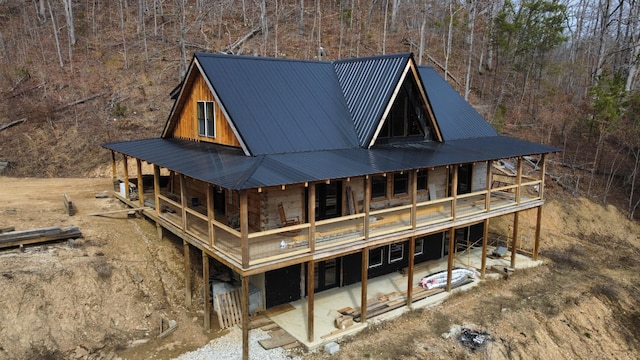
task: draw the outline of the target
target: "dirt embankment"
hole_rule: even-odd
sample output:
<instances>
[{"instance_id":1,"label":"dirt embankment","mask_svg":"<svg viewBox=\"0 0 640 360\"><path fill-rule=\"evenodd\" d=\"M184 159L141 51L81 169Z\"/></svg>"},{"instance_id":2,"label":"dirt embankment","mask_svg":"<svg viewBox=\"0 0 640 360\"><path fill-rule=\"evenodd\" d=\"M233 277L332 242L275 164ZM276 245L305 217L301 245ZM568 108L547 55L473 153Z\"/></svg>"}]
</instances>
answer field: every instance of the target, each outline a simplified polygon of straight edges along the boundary
<instances>
[{"instance_id":1,"label":"dirt embankment","mask_svg":"<svg viewBox=\"0 0 640 360\"><path fill-rule=\"evenodd\" d=\"M168 238L159 241L155 225L143 219L127 218L126 213L118 213L104 217L87 215L91 213L122 209L120 202L112 198L98 199L95 195L111 188L111 179L25 179L0 177L0 227L13 226L18 230L57 226L77 225L85 237L75 242L58 242L25 247L23 253L18 249L0 250L0 290L0 359L81 359L125 357L148 358L161 354L159 358L168 358L203 344L212 335L203 333L201 307L196 299L191 307L185 307L182 243ZM161 318L177 320L180 331L163 340L153 340L159 333ZM68 216L64 210L62 193L68 193L77 209L77 215ZM194 286L200 285L194 270ZM132 344L138 344L133 352L128 347Z\"/></svg>"},{"instance_id":2,"label":"dirt embankment","mask_svg":"<svg viewBox=\"0 0 640 360\"><path fill-rule=\"evenodd\" d=\"M124 213L104 217L88 216L93 212L123 209L122 205L112 198L96 199L95 194L110 189L112 180L103 178L75 179L21 179L0 177L0 227L15 226L17 230L56 226L78 225L85 237L76 242L60 242L0 251L0 350L0 359L112 359L169 358L203 345L218 332L203 333L200 295L199 254L192 254L194 300L192 306L185 306L182 242L171 238L158 239L155 226L142 218L127 218ZM636 307L640 292L640 282L637 275L640 270L640 227L611 206L605 207L587 201L550 193L544 209L541 258L546 262L538 268L518 272L507 279L488 281L468 292L453 296L442 305L410 313L396 320L374 325L364 332L342 343L340 352L330 358L421 359L475 358L480 359L557 358L596 358L635 359L640 350L640 312ZM441 337L455 325L468 326L488 332L490 340L486 347L472 352L454 339ZM177 320L179 329L167 338L157 339L161 318ZM62 193L69 193L79 212L71 217L64 213ZM500 220L491 220L491 226L498 231L507 232L513 218L508 216ZM534 213L523 213L520 217L521 228L526 232L534 227ZM325 353L303 355L311 359L329 358Z\"/></svg>"}]
</instances>

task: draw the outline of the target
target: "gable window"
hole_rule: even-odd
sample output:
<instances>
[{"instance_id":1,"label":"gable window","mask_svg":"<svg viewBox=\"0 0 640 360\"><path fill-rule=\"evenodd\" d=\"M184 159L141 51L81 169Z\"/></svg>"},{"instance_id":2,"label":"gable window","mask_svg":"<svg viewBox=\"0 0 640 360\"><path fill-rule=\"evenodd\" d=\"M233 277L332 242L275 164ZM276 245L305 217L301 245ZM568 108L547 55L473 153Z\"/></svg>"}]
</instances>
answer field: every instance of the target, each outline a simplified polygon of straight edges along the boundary
<instances>
[{"instance_id":1,"label":"gable window","mask_svg":"<svg viewBox=\"0 0 640 360\"><path fill-rule=\"evenodd\" d=\"M215 137L214 114L214 102L199 101L197 104L198 128L198 135L212 138Z\"/></svg>"},{"instance_id":2,"label":"gable window","mask_svg":"<svg viewBox=\"0 0 640 360\"><path fill-rule=\"evenodd\" d=\"M369 268L377 267L382 265L383 263L383 251L384 247L378 247L380 248L370 249L369 252Z\"/></svg>"},{"instance_id":3,"label":"gable window","mask_svg":"<svg viewBox=\"0 0 640 360\"><path fill-rule=\"evenodd\" d=\"M404 251L404 247L402 243L396 243L398 244L393 244L389 245L389 263L393 263L402 260L404 255L403 253Z\"/></svg>"},{"instance_id":4,"label":"gable window","mask_svg":"<svg viewBox=\"0 0 640 360\"><path fill-rule=\"evenodd\" d=\"M408 173L395 173L393 179L393 195L396 196L401 195L408 194Z\"/></svg>"},{"instance_id":5,"label":"gable window","mask_svg":"<svg viewBox=\"0 0 640 360\"><path fill-rule=\"evenodd\" d=\"M432 139L431 132L427 124L427 111L425 106L421 100L420 93L415 82L408 77L402 85L398 93L390 111L377 138L383 139L415 137L421 138Z\"/></svg>"},{"instance_id":6,"label":"gable window","mask_svg":"<svg viewBox=\"0 0 640 360\"><path fill-rule=\"evenodd\" d=\"M428 179L427 170L426 169L418 171L417 176L417 190L419 191L423 191L427 190L428 186Z\"/></svg>"},{"instance_id":7,"label":"gable window","mask_svg":"<svg viewBox=\"0 0 640 360\"><path fill-rule=\"evenodd\" d=\"M371 199L382 199L387 197L387 178L382 175L373 175L371 181Z\"/></svg>"}]
</instances>

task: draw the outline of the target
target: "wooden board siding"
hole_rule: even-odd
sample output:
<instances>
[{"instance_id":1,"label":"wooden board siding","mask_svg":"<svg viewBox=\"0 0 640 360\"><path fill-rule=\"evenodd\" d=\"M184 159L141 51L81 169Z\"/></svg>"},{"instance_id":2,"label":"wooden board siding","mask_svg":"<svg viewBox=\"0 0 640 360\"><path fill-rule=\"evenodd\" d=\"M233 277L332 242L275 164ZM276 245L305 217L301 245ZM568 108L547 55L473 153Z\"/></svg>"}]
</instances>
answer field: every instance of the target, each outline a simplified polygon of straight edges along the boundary
<instances>
[{"instance_id":1,"label":"wooden board siding","mask_svg":"<svg viewBox=\"0 0 640 360\"><path fill-rule=\"evenodd\" d=\"M486 189L486 182L487 162L481 162L473 164L472 171L472 192L482 191Z\"/></svg>"},{"instance_id":2,"label":"wooden board siding","mask_svg":"<svg viewBox=\"0 0 640 360\"><path fill-rule=\"evenodd\" d=\"M278 204L282 203L287 217L294 217L298 216L300 219L300 223L304 223L306 211L305 206L305 189L303 185L287 185L284 190L278 187L271 187L263 190L263 198L265 202L263 205L264 210L261 222L265 229L273 229L281 227L278 208Z\"/></svg>"},{"instance_id":3,"label":"wooden board siding","mask_svg":"<svg viewBox=\"0 0 640 360\"><path fill-rule=\"evenodd\" d=\"M187 98L184 104L178 115L178 121L169 137L181 138L191 140L211 142L240 148L240 144L228 123L219 105L215 100L214 97L201 74L197 74L192 86L184 96ZM215 138L204 137L198 135L197 110L197 101L213 101L215 105Z\"/></svg>"}]
</instances>

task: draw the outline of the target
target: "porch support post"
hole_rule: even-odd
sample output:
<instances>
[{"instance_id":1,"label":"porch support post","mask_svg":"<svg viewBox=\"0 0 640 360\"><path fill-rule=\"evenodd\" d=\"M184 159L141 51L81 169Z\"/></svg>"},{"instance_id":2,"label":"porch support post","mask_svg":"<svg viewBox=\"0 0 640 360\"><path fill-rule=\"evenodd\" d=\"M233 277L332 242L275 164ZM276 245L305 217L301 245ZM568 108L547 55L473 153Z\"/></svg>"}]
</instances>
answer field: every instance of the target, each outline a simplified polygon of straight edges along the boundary
<instances>
[{"instance_id":1,"label":"porch support post","mask_svg":"<svg viewBox=\"0 0 640 360\"><path fill-rule=\"evenodd\" d=\"M409 176L409 181L411 192L411 204L412 204L410 217L411 225L412 229L416 230L416 215L417 193L417 174L418 170L413 170L415 171L410 171Z\"/></svg>"},{"instance_id":2,"label":"porch support post","mask_svg":"<svg viewBox=\"0 0 640 360\"><path fill-rule=\"evenodd\" d=\"M142 167L141 160L137 158L136 157L137 175L137 179L138 195L140 207L144 207L144 192L142 174Z\"/></svg>"},{"instance_id":3,"label":"porch support post","mask_svg":"<svg viewBox=\"0 0 640 360\"><path fill-rule=\"evenodd\" d=\"M518 157L517 168L516 181L517 185L516 190L516 203L519 205L521 202L521 194L522 188L521 190L522 176L522 167L523 160L522 162L522 157Z\"/></svg>"},{"instance_id":4,"label":"porch support post","mask_svg":"<svg viewBox=\"0 0 640 360\"><path fill-rule=\"evenodd\" d=\"M242 265L245 269L249 267L250 260L250 256L248 240L248 197L247 190L240 190L240 219L241 237L240 241L241 243Z\"/></svg>"},{"instance_id":5,"label":"porch support post","mask_svg":"<svg viewBox=\"0 0 640 360\"><path fill-rule=\"evenodd\" d=\"M215 241L215 226L214 228L213 223L215 212L214 208L213 193L214 189L212 183L206 183L205 188L207 207L208 230L209 238L209 245L213 248Z\"/></svg>"},{"instance_id":6,"label":"porch support post","mask_svg":"<svg viewBox=\"0 0 640 360\"><path fill-rule=\"evenodd\" d=\"M451 187L452 207L452 217L454 221L456 220L457 206L457 191L458 177L458 173L459 165L452 165L453 167L453 173L451 183Z\"/></svg>"},{"instance_id":7,"label":"porch support post","mask_svg":"<svg viewBox=\"0 0 640 360\"><path fill-rule=\"evenodd\" d=\"M186 194L186 182L184 174L180 173L179 178L180 183L181 205L182 228L183 231L186 231L187 227L187 214L186 209L187 205Z\"/></svg>"},{"instance_id":8,"label":"porch support post","mask_svg":"<svg viewBox=\"0 0 640 360\"><path fill-rule=\"evenodd\" d=\"M361 281L361 324L365 323L367 319L367 290L368 274L369 252L369 248L364 248L362 251Z\"/></svg>"},{"instance_id":9,"label":"porch support post","mask_svg":"<svg viewBox=\"0 0 640 360\"><path fill-rule=\"evenodd\" d=\"M415 257L413 255L415 252L415 244L416 238L412 236L409 241L409 247L408 272L407 295L407 306L412 309L413 297L413 282ZM415 206L415 201L414 204Z\"/></svg>"},{"instance_id":10,"label":"porch support post","mask_svg":"<svg viewBox=\"0 0 640 360\"><path fill-rule=\"evenodd\" d=\"M540 199L544 201L544 187L546 172L546 154L543 154L541 159L541 163L540 178L541 182L539 187L539 191Z\"/></svg>"},{"instance_id":11,"label":"porch support post","mask_svg":"<svg viewBox=\"0 0 640 360\"><path fill-rule=\"evenodd\" d=\"M116 153L112 150L111 153L112 171L112 178L114 186L118 182L117 175L117 174Z\"/></svg>"},{"instance_id":12,"label":"porch support post","mask_svg":"<svg viewBox=\"0 0 640 360\"><path fill-rule=\"evenodd\" d=\"M307 263L307 287L308 291L307 298L307 310L308 324L307 333L309 342L314 342L314 310L315 278L315 262L312 260Z\"/></svg>"},{"instance_id":13,"label":"porch support post","mask_svg":"<svg viewBox=\"0 0 640 360\"><path fill-rule=\"evenodd\" d=\"M128 164L128 158L126 154L123 154L124 177L124 179L123 180L125 184L125 199L130 200L129 191L129 183Z\"/></svg>"},{"instance_id":14,"label":"porch support post","mask_svg":"<svg viewBox=\"0 0 640 360\"><path fill-rule=\"evenodd\" d=\"M154 176L154 199L156 218L156 227L158 234L159 240L162 240L163 235L163 231L159 221L161 212L160 205L159 194L160 196L160 171L159 166L154 164L153 166Z\"/></svg>"},{"instance_id":15,"label":"porch support post","mask_svg":"<svg viewBox=\"0 0 640 360\"><path fill-rule=\"evenodd\" d=\"M203 249L202 254L203 271L204 305L204 329L208 331L211 329L211 300L210 295L209 276L210 278L209 269L209 257Z\"/></svg>"},{"instance_id":16,"label":"porch support post","mask_svg":"<svg viewBox=\"0 0 640 360\"><path fill-rule=\"evenodd\" d=\"M369 240L369 234L370 202L371 178L368 174L365 177L363 205L363 211L365 215L364 224L364 233L365 241ZM364 262L364 256L363 259Z\"/></svg>"},{"instance_id":17,"label":"porch support post","mask_svg":"<svg viewBox=\"0 0 640 360\"><path fill-rule=\"evenodd\" d=\"M184 268L185 292L185 302L186 306L190 306L191 304L192 293L191 288L191 271L190 250L190 246L188 242L183 239Z\"/></svg>"},{"instance_id":18,"label":"porch support post","mask_svg":"<svg viewBox=\"0 0 640 360\"><path fill-rule=\"evenodd\" d=\"M310 183L308 186L308 207L307 211L308 217L308 221L310 225L309 236L309 244L310 252L313 254L315 250L315 234L316 230L315 223L315 216L316 218L315 209L316 196L315 187L316 189L315 183Z\"/></svg>"},{"instance_id":19,"label":"porch support post","mask_svg":"<svg viewBox=\"0 0 640 360\"><path fill-rule=\"evenodd\" d=\"M481 270L481 279L485 280L486 266L487 248L488 238L489 218L488 218L484 220L483 228L482 249Z\"/></svg>"},{"instance_id":20,"label":"porch support post","mask_svg":"<svg viewBox=\"0 0 640 360\"><path fill-rule=\"evenodd\" d=\"M449 244L448 255L447 272L446 291L449 292L451 291L451 285L452 273L454 254L455 238L454 240L455 234L455 228L449 228ZM456 173L454 172L454 178Z\"/></svg>"},{"instance_id":21,"label":"porch support post","mask_svg":"<svg viewBox=\"0 0 640 360\"><path fill-rule=\"evenodd\" d=\"M541 224L542 218L543 208L544 207L540 206L537 209L537 215L536 226L534 244L532 258L534 261L538 261L538 256L540 241Z\"/></svg>"},{"instance_id":22,"label":"porch support post","mask_svg":"<svg viewBox=\"0 0 640 360\"><path fill-rule=\"evenodd\" d=\"M514 214L513 233L512 239L511 258L510 266L511 268L515 268L516 264L516 253L517 255L516 249L518 234L518 227L519 212L515 212Z\"/></svg>"},{"instance_id":23,"label":"porch support post","mask_svg":"<svg viewBox=\"0 0 640 360\"><path fill-rule=\"evenodd\" d=\"M249 360L249 285L248 276L243 275L242 278L241 311L242 309L242 356L243 360Z\"/></svg>"},{"instance_id":24,"label":"porch support post","mask_svg":"<svg viewBox=\"0 0 640 360\"><path fill-rule=\"evenodd\" d=\"M491 197L491 192L492 168L493 160L488 160L487 163L486 183L486 187L487 193L485 200L485 208L488 213L490 211Z\"/></svg>"}]
</instances>

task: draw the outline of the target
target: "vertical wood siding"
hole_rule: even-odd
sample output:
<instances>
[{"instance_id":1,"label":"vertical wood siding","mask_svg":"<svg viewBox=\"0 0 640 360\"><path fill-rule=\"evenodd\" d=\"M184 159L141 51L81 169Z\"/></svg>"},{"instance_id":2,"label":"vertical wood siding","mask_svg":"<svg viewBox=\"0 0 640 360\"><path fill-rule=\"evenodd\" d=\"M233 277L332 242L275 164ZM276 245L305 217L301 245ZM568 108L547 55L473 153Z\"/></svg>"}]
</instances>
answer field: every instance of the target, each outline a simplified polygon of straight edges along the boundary
<instances>
[{"instance_id":1,"label":"vertical wood siding","mask_svg":"<svg viewBox=\"0 0 640 360\"><path fill-rule=\"evenodd\" d=\"M185 95L187 98L183 107L180 111L178 118L178 122L174 128L172 136L178 138L216 143L230 146L239 147L240 144L228 123L221 110L219 105L215 100L209 88L203 78L201 74L197 74L192 86ZM215 138L204 137L198 135L197 110L197 101L212 101L215 105Z\"/></svg>"}]
</instances>

